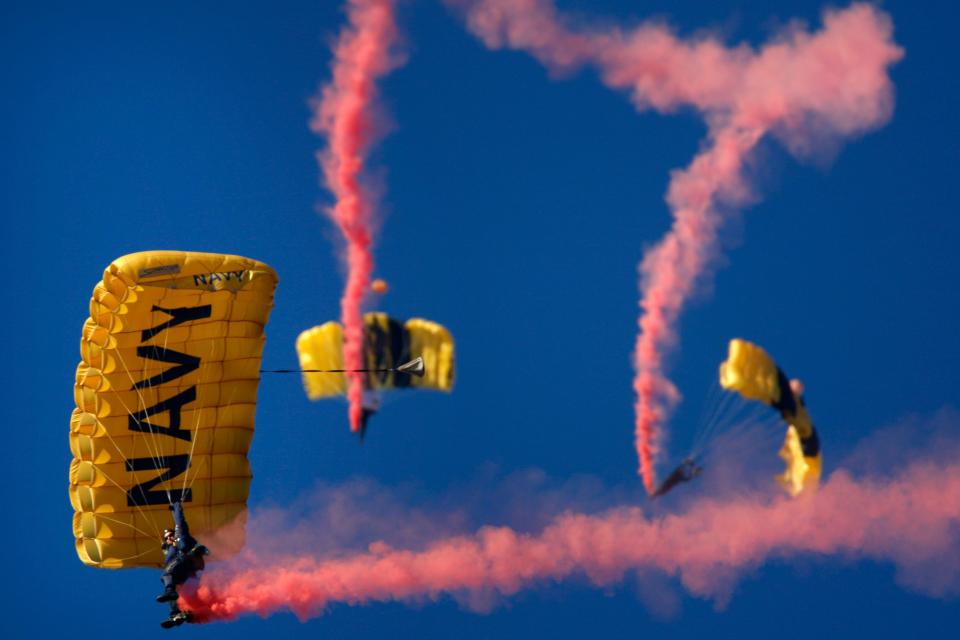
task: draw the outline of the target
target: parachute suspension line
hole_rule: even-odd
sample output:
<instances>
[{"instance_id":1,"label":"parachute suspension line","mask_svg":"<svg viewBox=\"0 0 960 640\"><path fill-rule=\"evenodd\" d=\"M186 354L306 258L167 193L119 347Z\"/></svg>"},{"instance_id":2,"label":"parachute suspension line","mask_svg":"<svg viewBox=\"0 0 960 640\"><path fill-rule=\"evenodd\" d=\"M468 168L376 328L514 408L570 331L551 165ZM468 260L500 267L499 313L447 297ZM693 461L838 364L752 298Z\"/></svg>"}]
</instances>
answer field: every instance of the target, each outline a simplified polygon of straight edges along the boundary
<instances>
[{"instance_id":1,"label":"parachute suspension line","mask_svg":"<svg viewBox=\"0 0 960 640\"><path fill-rule=\"evenodd\" d=\"M712 380L707 392L704 403L691 446L690 454L692 457L702 445L706 431L717 417L723 397L719 394L720 388L716 380Z\"/></svg>"},{"instance_id":2,"label":"parachute suspension line","mask_svg":"<svg viewBox=\"0 0 960 640\"><path fill-rule=\"evenodd\" d=\"M159 470L160 462L160 452L158 439L156 434L150 433L153 437L154 441L157 445L157 451L158 455L156 465L155 465ZM163 331L163 349L165 350L168 348L170 331ZM167 496L167 500L168 504L172 504L172 496L170 488L163 489ZM146 372L147 359L144 359L144 368ZM162 295L161 299L166 296L166 291ZM144 379L146 379L146 373L144 374ZM189 470L189 462L187 467Z\"/></svg>"},{"instance_id":3,"label":"parachute suspension line","mask_svg":"<svg viewBox=\"0 0 960 640\"><path fill-rule=\"evenodd\" d=\"M154 467L159 470L162 465L162 455L159 437L155 432L151 431L137 433L143 433L144 442L147 443L148 451L154 462ZM149 377L147 372L148 364L148 359L142 359L143 365L143 369L141 373L141 379L145 381ZM163 349L166 350L169 344L169 338L170 332L164 330L163 335ZM145 400L138 390L138 395L141 406L141 411L145 412L147 408ZM164 489L169 504L171 498L170 489ZM161 303L166 296L166 291L161 296Z\"/></svg>"},{"instance_id":4,"label":"parachute suspension line","mask_svg":"<svg viewBox=\"0 0 960 640\"><path fill-rule=\"evenodd\" d=\"M424 376L425 370L422 357L418 357L412 360L391 368L370 368L348 369L290 369L260 370L260 373L288 374L293 373L399 373L420 377Z\"/></svg>"},{"instance_id":5,"label":"parachute suspension line","mask_svg":"<svg viewBox=\"0 0 960 640\"><path fill-rule=\"evenodd\" d=\"M152 431L136 431L133 437L141 437L148 454L158 470L162 468L162 456L161 449L157 434ZM131 389L136 392L138 401L138 411L134 414L124 401L120 401L128 415L143 414L148 407L145 399L125 360L118 349L116 354L131 384ZM151 523L156 537L160 536L160 530L153 519L146 516L146 511L141 505L135 504L137 511L143 515L145 521ZM141 374L141 380L148 380L147 368L149 363L147 359L143 359ZM162 350L166 350L169 345L170 332L164 331ZM166 494L168 504L172 503L172 495L170 487L162 489ZM200 416L198 410L197 419L199 423ZM213 346L211 342L211 354ZM124 456L124 462L128 461Z\"/></svg>"},{"instance_id":6,"label":"parachute suspension line","mask_svg":"<svg viewBox=\"0 0 960 640\"><path fill-rule=\"evenodd\" d=\"M758 426L769 427L764 433L764 439L775 440L778 435L778 430L773 427L781 422L778 416L769 412L766 407L752 403L748 403L738 395L741 405L747 405L749 410L740 409L738 413L732 416L730 434L738 437L751 431Z\"/></svg>"},{"instance_id":7,"label":"parachute suspension line","mask_svg":"<svg viewBox=\"0 0 960 640\"><path fill-rule=\"evenodd\" d=\"M712 437L703 444L703 455L711 455L716 445L722 438L724 452L728 455L735 451L739 451L744 455L763 449L775 448L778 440L782 437L778 428L782 423L778 416L767 411L765 407L752 405L737 396L739 401L724 423L730 426L719 429L718 437Z\"/></svg>"},{"instance_id":8,"label":"parachute suspension line","mask_svg":"<svg viewBox=\"0 0 960 640\"><path fill-rule=\"evenodd\" d=\"M154 459L154 466L158 471L162 466L162 452L159 437L154 431L149 431L149 437L154 446L155 454L151 453ZM165 352L169 345L169 337L172 333L168 331L163 331L163 349ZM143 374L142 379L148 379L147 372L148 360L143 358ZM172 496L170 487L163 489L167 497L167 503L172 505ZM165 299L168 291L164 291L161 295L161 302Z\"/></svg>"},{"instance_id":9,"label":"parachute suspension line","mask_svg":"<svg viewBox=\"0 0 960 640\"><path fill-rule=\"evenodd\" d=\"M127 527L146 537L151 537L155 535L131 524L126 523L114 518L102 514L98 515L98 519L108 522L111 522L121 526ZM152 550L148 551L131 557L138 557L146 553L150 553ZM159 531L156 535L159 537ZM118 484L117 488L121 488Z\"/></svg>"},{"instance_id":10,"label":"parachute suspension line","mask_svg":"<svg viewBox=\"0 0 960 640\"><path fill-rule=\"evenodd\" d=\"M199 429L203 408L199 406L196 410L196 417L193 429L191 432L191 444L183 480L181 487L181 496L185 495L188 488L192 489L193 484L199 471L195 470L193 477L188 483L188 479L193 462L193 458L196 444L199 434ZM232 402L236 387L231 385L230 396L225 406L229 406ZM210 347L207 359L212 358L214 351L214 343L210 340ZM171 498L168 490L168 502Z\"/></svg>"},{"instance_id":11,"label":"parachute suspension line","mask_svg":"<svg viewBox=\"0 0 960 640\"><path fill-rule=\"evenodd\" d=\"M729 433L731 429L735 428L739 420L738 416L744 411L746 405L740 397L729 394L723 394L718 411L710 423L706 426L701 445L714 442L719 433Z\"/></svg>"},{"instance_id":12,"label":"parachute suspension line","mask_svg":"<svg viewBox=\"0 0 960 640\"><path fill-rule=\"evenodd\" d=\"M718 404L720 400L719 389L719 385L714 378L712 379L705 395L705 399L702 407L700 417L697 423L698 427L696 436L700 432L702 425L707 425L713 417L716 412Z\"/></svg>"},{"instance_id":13,"label":"parachute suspension line","mask_svg":"<svg viewBox=\"0 0 960 640\"><path fill-rule=\"evenodd\" d=\"M191 441L191 447L188 459L187 469L184 473L184 478L181 495L185 493L187 489L192 489L195 482L199 475L200 469L195 469L191 477L189 473L192 466L195 447L197 439L201 413L201 409L198 409L196 422L193 432L193 437ZM226 404L218 404L218 406L231 406L237 390L236 385L230 385L230 392ZM210 351L212 356L213 350L213 344L211 341L211 347ZM212 473L212 469L208 470ZM188 475L190 479L188 483Z\"/></svg>"},{"instance_id":14,"label":"parachute suspension line","mask_svg":"<svg viewBox=\"0 0 960 640\"><path fill-rule=\"evenodd\" d=\"M775 439L777 431L772 424L766 424L754 423L751 429L740 429L733 435L715 440L707 450L707 456L720 455L737 459L751 459L760 454L768 454L772 450L777 450ZM773 422L767 419L768 423Z\"/></svg>"},{"instance_id":15,"label":"parachute suspension line","mask_svg":"<svg viewBox=\"0 0 960 640\"><path fill-rule=\"evenodd\" d=\"M736 451L747 452L763 448L765 442L769 440L776 432L768 419L755 420L746 419L733 422L733 427L707 442L706 450L713 451L722 444L722 448L728 455Z\"/></svg>"},{"instance_id":16,"label":"parachute suspension line","mask_svg":"<svg viewBox=\"0 0 960 640\"><path fill-rule=\"evenodd\" d=\"M739 402L738 398L729 394L723 394L719 396L714 395L712 405L707 421L698 428L697 435L694 440L693 450L691 456L696 457L713 438L716 432L722 427L727 425L731 414L739 410L735 407Z\"/></svg>"},{"instance_id":17,"label":"parachute suspension line","mask_svg":"<svg viewBox=\"0 0 960 640\"><path fill-rule=\"evenodd\" d=\"M195 448L198 437L198 431L203 408L198 408L196 412L196 419L193 428L192 433L190 450L188 456L187 464L181 488L181 496L185 495L187 489L192 487L197 474L196 470L188 486L188 478L190 475L190 471L193 465L193 460ZM233 390L231 390L231 396L230 400L232 401Z\"/></svg>"},{"instance_id":18,"label":"parachute suspension line","mask_svg":"<svg viewBox=\"0 0 960 640\"><path fill-rule=\"evenodd\" d=\"M145 413L148 407L141 391L137 386L137 382L134 378L121 353L118 348L117 355L131 383L131 389L137 393L138 409L137 413L131 412L125 402L120 402L129 416ZM151 432L138 431L134 433L134 438L140 436L145 445L147 452L154 463L155 468L160 468L161 462L160 446L155 433ZM147 380L147 360L143 359L142 368L140 372L141 380ZM139 512L146 513L140 505L135 505ZM166 333L164 339L164 349L167 345ZM156 530L159 537L160 530ZM169 501L169 492L167 492Z\"/></svg>"},{"instance_id":19,"label":"parachute suspension line","mask_svg":"<svg viewBox=\"0 0 960 640\"><path fill-rule=\"evenodd\" d=\"M102 514L98 514L98 519L107 520L140 533L145 533L150 536L149 532L145 532L131 524L103 516ZM116 481L108 474L101 469L98 469L98 473L102 474L105 479L121 491L126 491L121 484ZM159 538L161 532L154 527L155 531L154 535ZM152 522L150 519L145 517L145 521ZM143 510L139 507L137 508L141 510Z\"/></svg>"},{"instance_id":20,"label":"parachute suspension line","mask_svg":"<svg viewBox=\"0 0 960 640\"><path fill-rule=\"evenodd\" d=\"M739 437L741 431L749 430L758 423L765 422L768 417L766 413L751 403L747 402L737 394L722 392L722 396L718 400L708 423L702 426L695 441L694 450L690 456L705 455L713 446L720 434L734 438Z\"/></svg>"},{"instance_id":21,"label":"parachute suspension line","mask_svg":"<svg viewBox=\"0 0 960 640\"><path fill-rule=\"evenodd\" d=\"M131 388L137 392L139 411L135 413L131 411L129 407L118 392L117 397L120 401L128 415L134 415L143 411L147 408L140 390L135 388L136 382L119 349L117 349L116 354L119 361L131 383ZM137 504L133 505L144 518L145 521L152 524L156 537L160 537L160 531L151 518L147 517L145 508ZM153 460L159 465L159 459L150 446L151 442L145 438L144 441L147 446L147 450ZM111 443L118 452L122 452L122 448L117 444L108 430L104 430ZM121 454L126 464L130 460ZM115 484L122 489L115 481L111 480Z\"/></svg>"},{"instance_id":22,"label":"parachute suspension line","mask_svg":"<svg viewBox=\"0 0 960 640\"><path fill-rule=\"evenodd\" d=\"M725 393L719 404L719 408L709 424L704 427L698 442L699 451L704 455L713 450L719 438L720 434L729 435L732 429L737 423L737 415L744 409L744 403L738 398Z\"/></svg>"},{"instance_id":23,"label":"parachute suspension line","mask_svg":"<svg viewBox=\"0 0 960 640\"><path fill-rule=\"evenodd\" d=\"M149 555L150 554L154 553L154 549L147 549L147 550L133 555L113 558L115 560L121 562L125 562ZM156 537L160 537L159 531L156 535Z\"/></svg>"},{"instance_id":24,"label":"parachute suspension line","mask_svg":"<svg viewBox=\"0 0 960 640\"><path fill-rule=\"evenodd\" d=\"M734 432L748 430L751 425L758 425L770 426L771 428L767 433L771 436L771 439L775 439L780 435L777 430L772 428L775 425L784 424L780 417L770 412L767 407L754 403L750 412L745 415L742 419L738 420L733 429Z\"/></svg>"},{"instance_id":25,"label":"parachute suspension line","mask_svg":"<svg viewBox=\"0 0 960 640\"><path fill-rule=\"evenodd\" d=\"M735 405L738 400L729 394L720 393L714 396L714 400L713 409L708 418L700 427L700 435L705 438L710 437L715 430L728 419L731 411L736 411ZM715 388L719 388L718 384L714 382Z\"/></svg>"}]
</instances>

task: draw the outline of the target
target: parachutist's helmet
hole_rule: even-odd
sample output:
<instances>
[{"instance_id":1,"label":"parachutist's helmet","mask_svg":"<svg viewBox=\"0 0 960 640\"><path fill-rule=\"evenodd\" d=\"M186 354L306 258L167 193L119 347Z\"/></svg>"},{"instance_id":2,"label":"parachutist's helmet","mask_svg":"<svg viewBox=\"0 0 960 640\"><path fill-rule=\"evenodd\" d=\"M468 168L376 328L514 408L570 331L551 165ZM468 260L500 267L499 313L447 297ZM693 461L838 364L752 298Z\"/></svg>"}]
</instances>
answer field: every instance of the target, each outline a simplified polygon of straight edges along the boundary
<instances>
[{"instance_id":1,"label":"parachutist's helmet","mask_svg":"<svg viewBox=\"0 0 960 640\"><path fill-rule=\"evenodd\" d=\"M175 535L175 531L176 530L167 528L163 530L162 536L162 540L166 540L169 536L173 536Z\"/></svg>"}]
</instances>

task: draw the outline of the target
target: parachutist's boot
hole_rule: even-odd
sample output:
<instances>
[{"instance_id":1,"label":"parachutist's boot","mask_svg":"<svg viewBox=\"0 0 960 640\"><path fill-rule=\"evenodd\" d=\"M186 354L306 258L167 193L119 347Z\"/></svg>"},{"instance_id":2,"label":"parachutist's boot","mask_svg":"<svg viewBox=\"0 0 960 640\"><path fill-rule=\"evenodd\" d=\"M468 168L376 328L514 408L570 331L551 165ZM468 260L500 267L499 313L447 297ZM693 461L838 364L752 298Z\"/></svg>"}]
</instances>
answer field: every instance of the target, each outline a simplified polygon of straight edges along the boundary
<instances>
[{"instance_id":1,"label":"parachutist's boot","mask_svg":"<svg viewBox=\"0 0 960 640\"><path fill-rule=\"evenodd\" d=\"M178 599L178 592L174 589L167 589L163 593L156 597L156 601L160 603L174 601Z\"/></svg>"},{"instance_id":2,"label":"parachutist's boot","mask_svg":"<svg viewBox=\"0 0 960 640\"><path fill-rule=\"evenodd\" d=\"M190 621L191 613L177 610L175 611L171 611L169 618L161 622L161 627L165 628L171 628Z\"/></svg>"}]
</instances>

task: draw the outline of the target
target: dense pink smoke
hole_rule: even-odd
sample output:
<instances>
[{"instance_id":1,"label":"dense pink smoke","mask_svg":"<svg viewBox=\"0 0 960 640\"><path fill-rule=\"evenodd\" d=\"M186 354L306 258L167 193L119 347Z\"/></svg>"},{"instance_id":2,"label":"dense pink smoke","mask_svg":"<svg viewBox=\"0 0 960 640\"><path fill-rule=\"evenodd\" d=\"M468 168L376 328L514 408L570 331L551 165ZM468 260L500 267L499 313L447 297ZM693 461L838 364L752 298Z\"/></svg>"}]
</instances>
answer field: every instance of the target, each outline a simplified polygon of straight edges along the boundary
<instances>
[{"instance_id":1,"label":"dense pink smoke","mask_svg":"<svg viewBox=\"0 0 960 640\"><path fill-rule=\"evenodd\" d=\"M331 82L322 89L320 98L315 102L311 130L328 138L328 147L318 155L326 186L334 194L336 202L328 211L346 240L347 279L341 301L341 320L344 326L344 364L347 369L363 368L363 324L361 305L368 290L373 267L372 246L374 205L370 194L361 183L365 154L377 137L378 129L373 110L377 92L376 81L403 62L394 49L398 34L394 18L392 0L347 0L349 23L342 32L335 47ZM348 392L351 431L359 431L364 374L350 372Z\"/></svg>"},{"instance_id":2,"label":"dense pink smoke","mask_svg":"<svg viewBox=\"0 0 960 640\"><path fill-rule=\"evenodd\" d=\"M641 310L635 351L636 441L641 473L648 491L653 491L656 482L654 466L665 419L680 397L665 373L665 358L676 341L677 317L717 257L719 228L735 207L745 205L753 196L743 168L759 141L770 133L782 140L792 153L805 155L886 123L892 111L892 87L887 69L903 55L893 40L889 17L871 5L862 4L824 13L822 29L813 33L795 25L757 50L746 45L729 47L711 36L682 40L661 24L646 23L630 29L578 27L557 12L551 0L446 0L464 12L468 26L489 47L525 50L554 71L565 72L586 64L596 67L609 87L629 91L636 108L670 112L687 105L702 113L709 130L703 148L685 169L673 171L666 199L675 220L666 236L644 256L640 266Z\"/></svg>"},{"instance_id":3,"label":"dense pink smoke","mask_svg":"<svg viewBox=\"0 0 960 640\"><path fill-rule=\"evenodd\" d=\"M251 552L240 562L208 572L195 592L183 598L182 604L193 611L198 621L228 620L251 612L263 616L287 609L304 619L320 615L332 603L357 604L401 600L416 601L451 596L482 605L493 596L506 596L547 581L585 579L598 587L621 583L628 572L657 572L676 577L691 594L725 604L739 576L771 558L792 558L802 554L839 555L851 560L868 559L896 564L900 584L936 597L960 595L960 465L954 462L916 461L894 476L870 476L859 479L844 471L834 473L815 494L797 500L747 495L731 499L702 498L680 514L652 518L636 507L619 507L594 515L565 511L536 534L520 533L508 527L483 527L472 535L460 535L438 540L420 550L396 549L382 542L372 543L367 551L324 558L307 554L279 559L273 554ZM318 524L315 535L324 535Z\"/></svg>"}]
</instances>

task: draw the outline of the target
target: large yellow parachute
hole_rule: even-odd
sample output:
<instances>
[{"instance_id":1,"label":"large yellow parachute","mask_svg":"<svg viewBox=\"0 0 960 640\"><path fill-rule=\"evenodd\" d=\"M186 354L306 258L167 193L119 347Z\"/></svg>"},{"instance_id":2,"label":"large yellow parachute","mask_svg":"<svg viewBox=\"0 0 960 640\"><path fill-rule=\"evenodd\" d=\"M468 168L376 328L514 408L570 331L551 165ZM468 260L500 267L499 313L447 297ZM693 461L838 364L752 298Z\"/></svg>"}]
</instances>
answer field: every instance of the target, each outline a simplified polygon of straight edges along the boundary
<instances>
[{"instance_id":1,"label":"large yellow parachute","mask_svg":"<svg viewBox=\"0 0 960 640\"><path fill-rule=\"evenodd\" d=\"M159 532L173 524L168 504L181 499L192 531L197 537L230 524L243 524L251 475L247 454L252 438L261 353L277 275L264 263L238 256L172 251L151 251L124 256L111 263L92 293L89 318L84 322L74 391L76 406L71 418L70 445L74 456L69 473L76 550L83 563L103 568L158 567L163 563ZM218 556L231 552L218 545Z\"/></svg>"},{"instance_id":2,"label":"large yellow parachute","mask_svg":"<svg viewBox=\"0 0 960 640\"><path fill-rule=\"evenodd\" d=\"M791 389L790 380L769 355L760 347L742 339L734 339L729 342L728 358L720 367L720 383L726 389L737 391L744 397L765 403L778 410L788 425L785 441L780 453L786 464L785 472L778 479L788 492L795 496L803 491L815 488L821 475L822 457L818 435L807 410L800 390Z\"/></svg>"},{"instance_id":3,"label":"large yellow parachute","mask_svg":"<svg viewBox=\"0 0 960 640\"><path fill-rule=\"evenodd\" d=\"M372 390L419 388L451 392L454 381L454 345L450 331L437 323L417 318L402 323L380 312L365 314L365 344L364 355L367 369L392 369L419 356L423 358L425 372L422 378L392 371L382 371L367 375L367 386ZM304 331L297 337L296 348L302 370L316 370L343 369L343 328L339 323L331 321ZM303 382L307 394L311 401L345 394L347 387L346 375L342 373L303 373Z\"/></svg>"}]
</instances>

